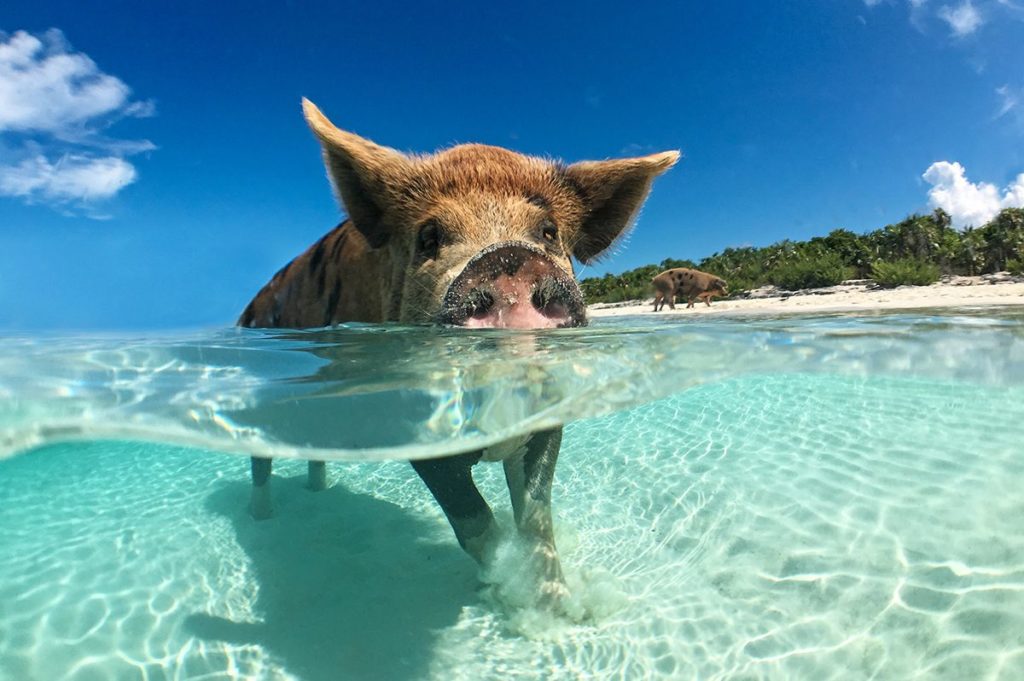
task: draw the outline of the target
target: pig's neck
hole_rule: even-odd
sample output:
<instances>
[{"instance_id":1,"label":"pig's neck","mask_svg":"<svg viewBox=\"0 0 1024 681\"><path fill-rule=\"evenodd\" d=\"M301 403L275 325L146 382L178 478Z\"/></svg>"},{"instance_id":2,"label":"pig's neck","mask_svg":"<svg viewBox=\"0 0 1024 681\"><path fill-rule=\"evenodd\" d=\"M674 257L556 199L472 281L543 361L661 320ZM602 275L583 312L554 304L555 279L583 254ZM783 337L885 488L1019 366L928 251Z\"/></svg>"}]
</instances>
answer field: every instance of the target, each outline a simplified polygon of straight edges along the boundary
<instances>
[{"instance_id":1,"label":"pig's neck","mask_svg":"<svg viewBox=\"0 0 1024 681\"><path fill-rule=\"evenodd\" d=\"M258 327L311 328L346 322L380 322L397 320L404 273L393 261L389 248L371 249L349 220L333 230L295 259L266 284L251 302L237 323L242 326Z\"/></svg>"}]
</instances>

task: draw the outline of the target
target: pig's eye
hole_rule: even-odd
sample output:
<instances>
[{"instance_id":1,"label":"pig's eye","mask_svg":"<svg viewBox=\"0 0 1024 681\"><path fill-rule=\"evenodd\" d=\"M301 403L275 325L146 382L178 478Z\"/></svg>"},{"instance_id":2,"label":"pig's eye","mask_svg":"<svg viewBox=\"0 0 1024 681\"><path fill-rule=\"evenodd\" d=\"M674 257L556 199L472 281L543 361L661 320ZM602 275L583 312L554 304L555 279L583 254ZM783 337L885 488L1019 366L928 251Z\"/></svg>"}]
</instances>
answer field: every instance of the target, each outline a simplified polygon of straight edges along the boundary
<instances>
[{"instance_id":1,"label":"pig's eye","mask_svg":"<svg viewBox=\"0 0 1024 681\"><path fill-rule=\"evenodd\" d=\"M419 256L426 259L432 259L436 258L439 249L441 236L440 227L436 221L431 220L422 225L418 233L417 242L417 251Z\"/></svg>"},{"instance_id":2,"label":"pig's eye","mask_svg":"<svg viewBox=\"0 0 1024 681\"><path fill-rule=\"evenodd\" d=\"M557 241L558 233L556 225L550 220L546 219L541 225L541 235L545 241L552 244Z\"/></svg>"}]
</instances>

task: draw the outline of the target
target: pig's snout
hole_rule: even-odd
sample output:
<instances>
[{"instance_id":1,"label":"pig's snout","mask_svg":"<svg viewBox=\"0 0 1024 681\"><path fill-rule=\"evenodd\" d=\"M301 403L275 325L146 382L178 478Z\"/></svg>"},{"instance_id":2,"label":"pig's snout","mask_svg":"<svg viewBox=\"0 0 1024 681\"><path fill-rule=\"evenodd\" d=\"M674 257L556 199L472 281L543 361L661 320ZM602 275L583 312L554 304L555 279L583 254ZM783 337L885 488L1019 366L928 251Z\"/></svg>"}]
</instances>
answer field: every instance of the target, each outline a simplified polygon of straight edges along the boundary
<instances>
[{"instance_id":1,"label":"pig's snout","mask_svg":"<svg viewBox=\"0 0 1024 681\"><path fill-rule=\"evenodd\" d=\"M586 323L582 294L574 279L543 252L525 243L513 242L490 247L471 259L449 287L442 303L440 323L482 328L547 328L581 326Z\"/></svg>"}]
</instances>

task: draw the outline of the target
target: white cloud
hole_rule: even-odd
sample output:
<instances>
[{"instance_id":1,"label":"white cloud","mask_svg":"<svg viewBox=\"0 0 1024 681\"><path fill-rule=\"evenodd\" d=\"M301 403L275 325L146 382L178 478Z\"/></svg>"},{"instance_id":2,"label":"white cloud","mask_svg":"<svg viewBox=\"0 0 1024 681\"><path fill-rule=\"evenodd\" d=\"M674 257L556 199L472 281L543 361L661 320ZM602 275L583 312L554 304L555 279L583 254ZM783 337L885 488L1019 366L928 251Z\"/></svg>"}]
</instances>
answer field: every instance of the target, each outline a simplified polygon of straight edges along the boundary
<instances>
[{"instance_id":1,"label":"white cloud","mask_svg":"<svg viewBox=\"0 0 1024 681\"><path fill-rule=\"evenodd\" d=\"M1003 23L1003 19L1024 20L1024 0L906 0L906 6L910 23L914 28L923 34L929 35L937 25L949 30L951 38L958 41L974 34L987 25ZM869 12L883 4L889 5L898 4L897 0L861 0ZM984 64L972 64L979 73L984 70Z\"/></svg>"},{"instance_id":2,"label":"white cloud","mask_svg":"<svg viewBox=\"0 0 1024 681\"><path fill-rule=\"evenodd\" d=\"M928 191L929 201L932 207L941 208L950 215L954 226L961 228L968 226L981 226L996 216L1001 209L1009 207L1024 207L1024 173L1019 174L1013 182L1001 191L994 184L982 182L974 183L967 178L965 168L958 162L939 161L932 164L921 177L932 186Z\"/></svg>"},{"instance_id":3,"label":"white cloud","mask_svg":"<svg viewBox=\"0 0 1024 681\"><path fill-rule=\"evenodd\" d=\"M1014 182L1005 189L1002 201L1002 208L1013 207L1024 207L1024 173L1020 173L1017 177Z\"/></svg>"},{"instance_id":4,"label":"white cloud","mask_svg":"<svg viewBox=\"0 0 1024 681\"><path fill-rule=\"evenodd\" d=\"M139 118L148 118L156 115L156 108L155 103L151 100L131 102L124 110L124 114L128 116Z\"/></svg>"},{"instance_id":5,"label":"white cloud","mask_svg":"<svg viewBox=\"0 0 1024 681\"><path fill-rule=\"evenodd\" d=\"M70 205L107 199L135 180L138 173L125 156L156 148L149 140L117 140L102 132L124 117L145 118L156 114L153 101L132 101L130 88L117 77L104 73L94 61L84 53L74 51L58 29L37 36L21 30L9 36L0 32L0 136L5 158L0 164L0 195L19 198L32 203L46 202L59 204L66 210Z\"/></svg>"},{"instance_id":6,"label":"white cloud","mask_svg":"<svg viewBox=\"0 0 1024 681\"><path fill-rule=\"evenodd\" d=\"M970 0L966 0L957 7L944 6L939 11L939 15L950 27L955 37L964 37L973 33L984 23L981 13L974 6Z\"/></svg>"},{"instance_id":7,"label":"white cloud","mask_svg":"<svg viewBox=\"0 0 1024 681\"><path fill-rule=\"evenodd\" d=\"M1020 102L1022 92L1013 88L1008 85L1003 85L995 90L1000 99L1000 107L995 118L1000 118L1016 109Z\"/></svg>"},{"instance_id":8,"label":"white cloud","mask_svg":"<svg viewBox=\"0 0 1024 681\"><path fill-rule=\"evenodd\" d=\"M42 154L24 160L16 166L0 166L0 194L27 199L31 202L42 200L61 202L78 200L83 201L92 201L110 198L127 185L135 181L138 173L131 164L118 157L94 158L85 156L69 155L62 157L55 163L50 163Z\"/></svg>"},{"instance_id":9,"label":"white cloud","mask_svg":"<svg viewBox=\"0 0 1024 681\"><path fill-rule=\"evenodd\" d=\"M44 35L45 42L20 30L0 46L0 130L57 132L63 129L120 109L128 99L130 89L119 79L102 73L87 55L66 52L59 33L51 31Z\"/></svg>"}]
</instances>

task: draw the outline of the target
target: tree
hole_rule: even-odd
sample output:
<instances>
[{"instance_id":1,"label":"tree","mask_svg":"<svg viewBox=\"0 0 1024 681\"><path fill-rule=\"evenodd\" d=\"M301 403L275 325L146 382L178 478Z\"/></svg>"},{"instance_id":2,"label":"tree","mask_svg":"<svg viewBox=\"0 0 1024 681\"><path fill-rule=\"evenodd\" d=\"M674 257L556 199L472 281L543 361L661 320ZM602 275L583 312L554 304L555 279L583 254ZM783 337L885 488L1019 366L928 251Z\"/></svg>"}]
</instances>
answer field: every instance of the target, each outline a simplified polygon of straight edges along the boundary
<instances>
[{"instance_id":1,"label":"tree","mask_svg":"<svg viewBox=\"0 0 1024 681\"><path fill-rule=\"evenodd\" d=\"M1008 208L1003 210L989 223L982 228L985 245L984 262L986 271L992 272L1005 270L1008 260L1020 258L1024 251L1024 208Z\"/></svg>"},{"instance_id":2,"label":"tree","mask_svg":"<svg viewBox=\"0 0 1024 681\"><path fill-rule=\"evenodd\" d=\"M985 239L982 231L969 226L961 235L961 246L957 262L958 273L975 276L981 272L984 266L985 256Z\"/></svg>"},{"instance_id":3,"label":"tree","mask_svg":"<svg viewBox=\"0 0 1024 681\"><path fill-rule=\"evenodd\" d=\"M862 237L849 230L840 228L832 230L825 238L818 238L822 243L823 249L838 254L844 264L853 269L857 277L865 277L869 275L871 270L871 255L869 247ZM812 243L817 239L811 239Z\"/></svg>"}]
</instances>

